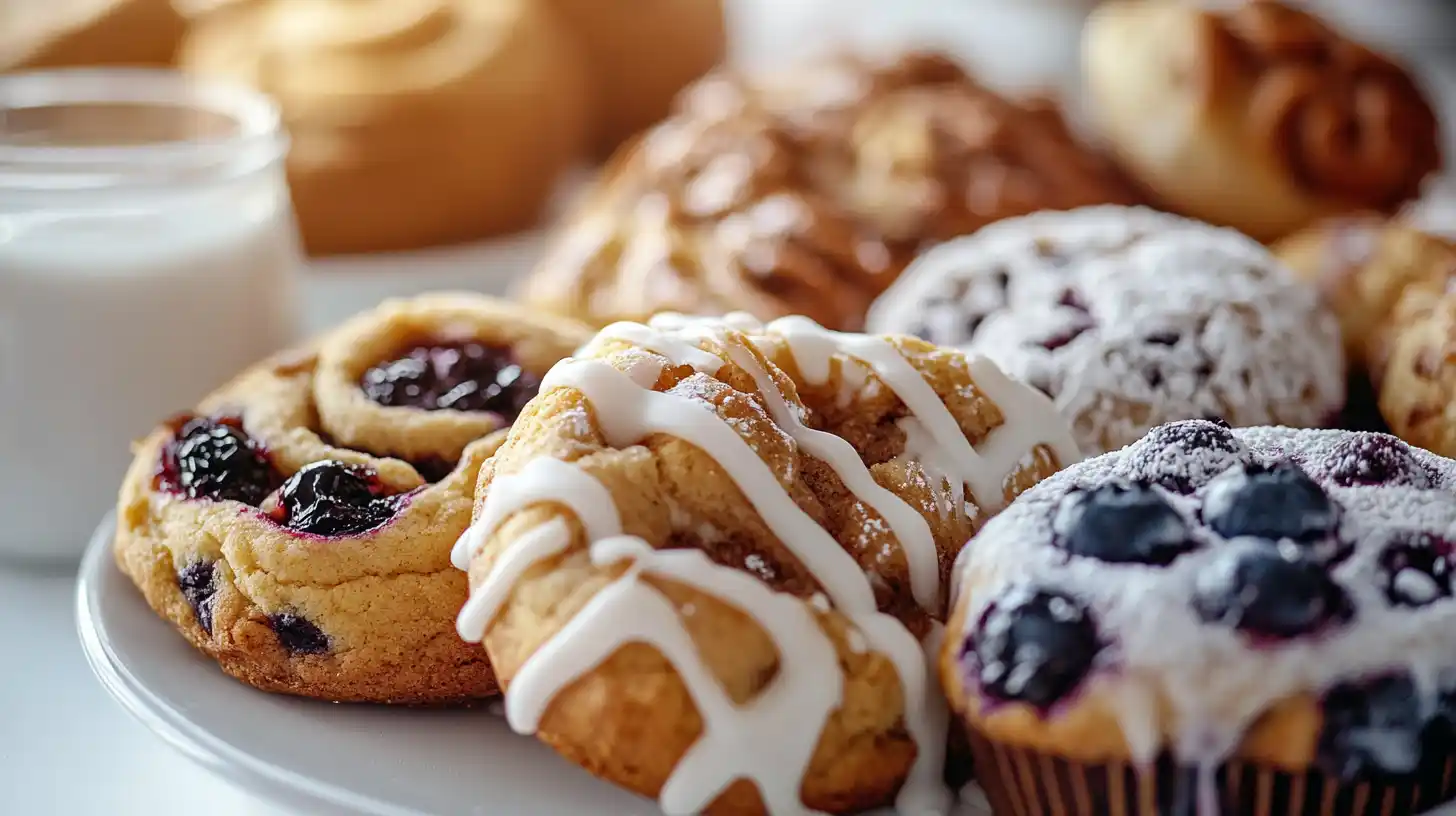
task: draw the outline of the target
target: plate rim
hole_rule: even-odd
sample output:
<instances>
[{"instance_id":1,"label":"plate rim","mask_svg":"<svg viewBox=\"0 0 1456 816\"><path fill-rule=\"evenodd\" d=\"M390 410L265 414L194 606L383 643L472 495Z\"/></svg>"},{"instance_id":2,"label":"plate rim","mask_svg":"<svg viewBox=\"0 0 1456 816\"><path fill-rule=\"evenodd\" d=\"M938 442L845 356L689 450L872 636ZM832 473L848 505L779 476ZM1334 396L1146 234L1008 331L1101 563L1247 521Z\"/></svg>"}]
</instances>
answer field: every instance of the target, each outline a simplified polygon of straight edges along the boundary
<instances>
[{"instance_id":1,"label":"plate rim","mask_svg":"<svg viewBox=\"0 0 1456 816\"><path fill-rule=\"evenodd\" d=\"M93 533L78 570L74 606L77 631L86 663L109 696L137 721L171 747L214 776L257 799L310 813L364 814L368 816L429 816L425 812L384 802L326 782L322 782L271 763L216 736L167 707L132 674L114 652L99 613L102 570L119 569L112 556L112 542L116 528L116 513L109 511Z\"/></svg>"}]
</instances>

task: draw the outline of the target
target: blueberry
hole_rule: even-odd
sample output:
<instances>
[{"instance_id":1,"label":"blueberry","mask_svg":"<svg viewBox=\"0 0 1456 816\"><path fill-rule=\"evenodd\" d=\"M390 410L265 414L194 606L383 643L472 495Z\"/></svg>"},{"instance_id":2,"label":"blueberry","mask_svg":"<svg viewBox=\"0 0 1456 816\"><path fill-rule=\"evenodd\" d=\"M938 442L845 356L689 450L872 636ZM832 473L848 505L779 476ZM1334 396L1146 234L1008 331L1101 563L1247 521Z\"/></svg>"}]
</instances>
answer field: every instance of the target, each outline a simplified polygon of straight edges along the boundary
<instances>
[{"instance_id":1,"label":"blueberry","mask_svg":"<svg viewBox=\"0 0 1456 816\"><path fill-rule=\"evenodd\" d=\"M1319 762L1330 772L1347 780L1371 774L1405 774L1415 771L1421 760L1423 737L1428 725L1421 696L1409 676L1391 676L1361 683L1345 683L1328 690L1322 702L1324 716L1317 749Z\"/></svg>"},{"instance_id":2,"label":"blueberry","mask_svg":"<svg viewBox=\"0 0 1456 816\"><path fill-rule=\"evenodd\" d=\"M163 452L162 480L167 487L192 499L229 500L256 506L277 486L278 476L262 447L245 432L237 420L229 418L194 417L182 424Z\"/></svg>"},{"instance_id":3,"label":"blueberry","mask_svg":"<svg viewBox=\"0 0 1456 816\"><path fill-rule=\"evenodd\" d=\"M329 649L329 639L317 626L302 617L290 612L286 612L269 616L270 624L284 649L291 654L303 654L308 655L326 653Z\"/></svg>"},{"instance_id":4,"label":"blueberry","mask_svg":"<svg viewBox=\"0 0 1456 816\"><path fill-rule=\"evenodd\" d=\"M1402 534L1387 545L1380 558L1386 596L1392 605L1410 607L1424 606L1442 598L1452 597L1452 546L1448 541L1426 533Z\"/></svg>"},{"instance_id":5,"label":"blueberry","mask_svg":"<svg viewBox=\"0 0 1456 816\"><path fill-rule=\"evenodd\" d=\"M965 645L961 658L984 693L995 699L1026 702L1043 710L1071 693L1087 676L1102 645L1088 610L1074 598L1056 591L1017 587L989 607Z\"/></svg>"},{"instance_id":6,"label":"blueberry","mask_svg":"<svg viewBox=\"0 0 1456 816\"><path fill-rule=\"evenodd\" d=\"M1078 491L1069 495L1058 509L1054 525L1057 532L1056 544L1071 554L1090 557L1113 563L1135 563L1165 566L1184 553L1196 547L1182 518L1155 488L1141 483L1126 485L1108 483L1087 491Z\"/></svg>"},{"instance_id":7,"label":"blueberry","mask_svg":"<svg viewBox=\"0 0 1456 816\"><path fill-rule=\"evenodd\" d=\"M1398 485L1425 488L1430 487L1430 475L1415 457L1407 444L1394 436L1376 433L1354 433L1338 442L1325 458L1324 468L1332 481L1342 486L1369 485Z\"/></svg>"},{"instance_id":8,"label":"blueberry","mask_svg":"<svg viewBox=\"0 0 1456 816\"><path fill-rule=\"evenodd\" d=\"M494 413L512 421L539 390L541 380L520 367L509 349L495 347L476 342L462 344L419 346L397 359L380 364L366 371L361 381L361 388L372 401L385 406L441 410L445 409Z\"/></svg>"},{"instance_id":9,"label":"blueberry","mask_svg":"<svg viewBox=\"0 0 1456 816\"><path fill-rule=\"evenodd\" d=\"M1222 421L1188 420L1159 426L1150 431L1128 454L1128 468L1136 477L1154 482L1175 493L1190 494L1217 475L1246 460L1247 451Z\"/></svg>"},{"instance_id":10,"label":"blueberry","mask_svg":"<svg viewBox=\"0 0 1456 816\"><path fill-rule=\"evenodd\" d=\"M201 628L208 634L212 633L215 597L217 589L215 563L210 561L194 561L179 571L177 578L180 591L193 610Z\"/></svg>"},{"instance_id":11,"label":"blueberry","mask_svg":"<svg viewBox=\"0 0 1456 816\"><path fill-rule=\"evenodd\" d=\"M363 467L350 465L333 460L310 463L285 482L280 491L275 519L285 527L312 534L330 537L356 535L370 531L387 523L398 511L398 498L384 495L384 488L374 473Z\"/></svg>"},{"instance_id":12,"label":"blueberry","mask_svg":"<svg viewBox=\"0 0 1456 816\"><path fill-rule=\"evenodd\" d=\"M1256 636L1279 639L1311 634L1328 625L1346 622L1353 616L1353 608L1347 595L1319 563L1305 558L1290 557L1271 545L1253 541L1249 546L1234 548L1224 554L1214 567L1198 574L1192 603L1195 611L1204 622L1231 627Z\"/></svg>"},{"instance_id":13,"label":"blueberry","mask_svg":"<svg viewBox=\"0 0 1456 816\"><path fill-rule=\"evenodd\" d=\"M1069 344L1096 326L1094 322L1089 319L1078 319L1070 322L1064 327L1038 342L1041 347L1048 351L1054 351Z\"/></svg>"},{"instance_id":14,"label":"blueberry","mask_svg":"<svg viewBox=\"0 0 1456 816\"><path fill-rule=\"evenodd\" d=\"M1206 495L1203 516L1205 522L1224 538L1251 537L1275 541L1287 540L1304 544L1316 544L1330 539L1335 532L1339 519L1339 510L1320 486L1293 463L1283 462L1268 468L1254 467L1215 481Z\"/></svg>"}]
</instances>

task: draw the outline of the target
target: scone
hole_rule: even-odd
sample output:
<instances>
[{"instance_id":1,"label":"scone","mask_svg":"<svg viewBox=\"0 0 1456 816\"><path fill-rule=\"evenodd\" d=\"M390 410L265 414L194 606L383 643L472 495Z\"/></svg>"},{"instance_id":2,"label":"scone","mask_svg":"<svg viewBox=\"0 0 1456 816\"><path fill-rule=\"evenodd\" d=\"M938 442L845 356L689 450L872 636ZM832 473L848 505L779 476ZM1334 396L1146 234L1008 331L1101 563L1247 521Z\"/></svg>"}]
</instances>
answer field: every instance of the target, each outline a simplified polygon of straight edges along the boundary
<instances>
[{"instance_id":1,"label":"scone","mask_svg":"<svg viewBox=\"0 0 1456 816\"><path fill-rule=\"evenodd\" d=\"M185 22L169 0L32 0L9 0L0 4L0 72L77 66L167 66L173 62L184 32Z\"/></svg>"},{"instance_id":2,"label":"scone","mask_svg":"<svg viewBox=\"0 0 1456 816\"><path fill-rule=\"evenodd\" d=\"M1364 410L1347 411L1347 423L1374 427L1377 421L1359 403L1373 403L1380 424L1408 441L1446 456L1456 455L1456 413L1447 409L1456 397L1456 345L1456 296L1446 290L1456 278L1456 244L1401 223L1373 216L1330 219L1277 243L1276 255L1305 279L1315 284L1339 317L1350 363L1351 405Z\"/></svg>"},{"instance_id":3,"label":"scone","mask_svg":"<svg viewBox=\"0 0 1456 816\"><path fill-rule=\"evenodd\" d=\"M992 221L1033 211L1134 199L1110 167L1075 141L1057 111L1044 104L1017 105L979 86L953 63L936 55L911 53L890 64L839 56L760 80L717 72L686 90L675 114L619 154L565 225L523 289L526 301L600 326L618 320L640 320L662 310L712 315L742 309L765 319L799 313L833 328L857 329L869 304L923 244L970 232Z\"/></svg>"},{"instance_id":4,"label":"scone","mask_svg":"<svg viewBox=\"0 0 1456 816\"><path fill-rule=\"evenodd\" d=\"M1312 288L1302 284L1260 245L1237 232L1146 209L1096 206L1066 213L1042 213L993 225L975 235L942 244L920 257L897 283L875 303L868 321L871 332L914 334L934 343L990 356L1009 373L1053 396L1088 455L1122 448L1163 422L1214 417L1236 426L1274 424L1323 428L1338 416L1345 397L1344 368L1337 322Z\"/></svg>"},{"instance_id":5,"label":"scone","mask_svg":"<svg viewBox=\"0 0 1456 816\"><path fill-rule=\"evenodd\" d=\"M1211 7L1177 0L1120 0L1103 4L1091 17L1084 34L1084 66L1092 113L1125 167L1165 205L1191 216L1238 229L1260 240L1271 241L1329 215L1363 210L1391 213L1419 194L1421 184L1442 165L1437 120L1421 90L1401 67L1338 34L1309 13L1269 0Z\"/></svg>"},{"instance_id":6,"label":"scone","mask_svg":"<svg viewBox=\"0 0 1456 816\"><path fill-rule=\"evenodd\" d=\"M155 610L232 676L261 689L339 701L441 703L490 696L496 685L484 652L455 635L454 619L468 593L465 578L449 564L450 547L470 523L473 489L482 462L500 445L515 414L535 394L541 375L588 336L575 323L542 317L475 295L443 295L384 304L304 349L279 355L248 371L204 400L195 413L174 418L139 443L119 499L115 557Z\"/></svg>"},{"instance_id":7,"label":"scone","mask_svg":"<svg viewBox=\"0 0 1456 816\"><path fill-rule=\"evenodd\" d=\"M598 776L659 800L666 813L851 813L895 800L908 813L943 813L944 706L922 647L934 648L946 601L945 580L960 545L1015 495L1079 456L1064 425L1043 395L1005 377L993 364L915 341L833 333L797 316L764 325L738 313L722 320L659 316L652 325L616 324L550 372L502 447L482 471L474 524L455 550L455 562L469 571L472 593L458 620L463 637L483 640L505 689L508 721Z\"/></svg>"},{"instance_id":8,"label":"scone","mask_svg":"<svg viewBox=\"0 0 1456 816\"><path fill-rule=\"evenodd\" d=\"M667 116L676 93L723 60L727 42L723 0L635 0L629 5L593 0L537 0L551 6L578 42L591 87L588 100L593 114L593 138L596 150L604 156L629 137Z\"/></svg>"},{"instance_id":9,"label":"scone","mask_svg":"<svg viewBox=\"0 0 1456 816\"><path fill-rule=\"evenodd\" d=\"M534 226L562 173L575 162L587 139L584 80L571 37L542 1L530 0L256 0L229 3L194 20L180 60L186 69L252 84L276 98L293 141L287 170L305 246L312 255L411 249L467 241Z\"/></svg>"},{"instance_id":10,"label":"scone","mask_svg":"<svg viewBox=\"0 0 1456 816\"><path fill-rule=\"evenodd\" d=\"M997 816L1049 813L1071 816L1194 814L1389 816L1428 812L1456 794L1456 601L1452 594L1453 538L1456 528L1456 463L1379 434L1263 428L1231 431L1212 422L1192 421L1162 426L1134 445L1065 470L1022 495L967 547L941 664L942 682L968 733L981 782Z\"/></svg>"}]
</instances>

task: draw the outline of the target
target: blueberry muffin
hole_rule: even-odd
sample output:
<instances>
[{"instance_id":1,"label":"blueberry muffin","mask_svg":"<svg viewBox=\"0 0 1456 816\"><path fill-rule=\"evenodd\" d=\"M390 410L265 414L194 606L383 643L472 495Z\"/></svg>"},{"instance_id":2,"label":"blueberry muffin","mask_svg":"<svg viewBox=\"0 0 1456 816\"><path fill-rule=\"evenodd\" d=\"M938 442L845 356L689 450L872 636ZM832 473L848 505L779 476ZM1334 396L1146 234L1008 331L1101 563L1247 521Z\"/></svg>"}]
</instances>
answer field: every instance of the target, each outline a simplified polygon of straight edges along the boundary
<instances>
[{"instance_id":1,"label":"blueberry muffin","mask_svg":"<svg viewBox=\"0 0 1456 816\"><path fill-rule=\"evenodd\" d=\"M1339 414L1346 391L1337 322L1312 289L1302 284L1260 245L1236 232L1141 208L1097 207L1063 213L1043 213L994 225L975 235L947 242L922 255L900 280L875 303L868 320L871 331L913 334L935 343L991 357L1010 374L1045 391L1072 423L1077 439L1088 454L1119 449L1165 421L1215 417L1236 426L1275 424L1303 427L1324 426Z\"/></svg>"},{"instance_id":2,"label":"blueberry muffin","mask_svg":"<svg viewBox=\"0 0 1456 816\"><path fill-rule=\"evenodd\" d=\"M803 318L784 318L765 326L742 314L720 319L655 318L652 325L614 324L576 356L553 367L503 446L481 472L474 524L455 550L456 565L469 570L472 592L458 623L466 639L483 639L505 689L508 722L600 777L659 800L666 813L852 813L894 801L908 813L944 812L945 707L923 651L937 642L951 563L962 544L1010 499L1078 456L1066 427L1044 396L1002 374L994 365L914 340L833 333Z\"/></svg>"},{"instance_id":3,"label":"blueberry muffin","mask_svg":"<svg viewBox=\"0 0 1456 816\"><path fill-rule=\"evenodd\" d=\"M616 320L642 320L664 309L705 315L745 309L765 319L799 313L833 328L858 329L869 302L890 283L922 244L963 234L1001 218L1037 211L1136 199L1105 161L1077 143L1056 109L1045 102L1014 103L985 89L943 56L913 53L888 63L842 56L800 66L790 73L751 79L730 72L713 73L684 92L673 115L619 152L564 226L522 291L529 303L601 326Z\"/></svg>"},{"instance_id":4,"label":"blueberry muffin","mask_svg":"<svg viewBox=\"0 0 1456 816\"><path fill-rule=\"evenodd\" d=\"M496 685L485 654L456 636L453 620L467 594L466 581L449 563L450 548L469 524L474 484L481 464L502 442L513 419L539 388L541 375L588 336L576 325L475 296L440 295L383 304L304 349L279 355L252 368L202 401L195 412L169 420L138 444L119 498L115 558L156 612L233 677L265 690L340 701L439 703L489 696Z\"/></svg>"},{"instance_id":5,"label":"blueberry muffin","mask_svg":"<svg viewBox=\"0 0 1456 816\"><path fill-rule=\"evenodd\" d=\"M1456 601L1451 594L1456 527L1456 463L1381 434L1272 428L1235 429L1195 419L1159 427L1131 447L1081 463L1037 485L989 523L966 550L940 668L949 699L968 730L980 778L998 815L1038 813L1149 815L1167 813L1350 816L1421 813L1456 795Z\"/></svg>"},{"instance_id":6,"label":"blueberry muffin","mask_svg":"<svg viewBox=\"0 0 1456 816\"><path fill-rule=\"evenodd\" d=\"M1402 67L1341 35L1308 11L1270 0L1227 4L1204 4L1175 0L1122 0L1102 4L1092 15L1084 32L1084 65L1091 113L1124 167L1165 206L1212 223L1234 227L1261 240L1274 240L1330 215L1367 210L1390 214L1419 195L1423 182L1442 167L1438 121L1423 91Z\"/></svg>"}]
</instances>

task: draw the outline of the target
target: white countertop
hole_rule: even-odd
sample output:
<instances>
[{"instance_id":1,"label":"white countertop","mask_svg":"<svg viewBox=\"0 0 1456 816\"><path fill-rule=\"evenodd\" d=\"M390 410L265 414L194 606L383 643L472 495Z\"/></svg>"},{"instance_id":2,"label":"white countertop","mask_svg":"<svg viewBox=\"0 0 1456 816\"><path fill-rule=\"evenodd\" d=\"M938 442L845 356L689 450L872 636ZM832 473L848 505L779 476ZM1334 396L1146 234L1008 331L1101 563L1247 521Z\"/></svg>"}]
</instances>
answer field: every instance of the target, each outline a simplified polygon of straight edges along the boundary
<instances>
[{"instance_id":1,"label":"white countertop","mask_svg":"<svg viewBox=\"0 0 1456 816\"><path fill-rule=\"evenodd\" d=\"M108 699L85 665L75 633L70 568L45 572L19 570L0 561L0 650L5 668L0 671L0 812L36 816L90 814L208 814L212 816L248 816L273 812L193 766L136 723ZM454 284L459 275L383 270L358 277L319 276L310 289L311 325L317 327L387 294L417 289L426 284ZM813 26L806 21L811 10L839 0L778 0L782 18L769 27L759 12L774 0L733 0L737 30L752 34L755 45L739 54L755 61L773 59L782 45L796 41ZM957 13L946 10L951 0L911 0L903 4L854 3L866 12L852 15L857 33L876 30L869 9L903 11L940 6L940 11L964 19L969 7L989 8L998 4L985 0L966 0ZM1037 14L1077 5L1069 0L1046 0L1024 3ZM1456 70L1454 66L1443 82L1452 113L1456 107ZM1037 71L1009 73L1042 79L1067 64L1053 60ZM1013 47L1002 36L999 51L1025 50L1026 40ZM1037 36L1036 45L1046 48L1046 40ZM847 32L851 23L837 27Z\"/></svg>"}]
</instances>

